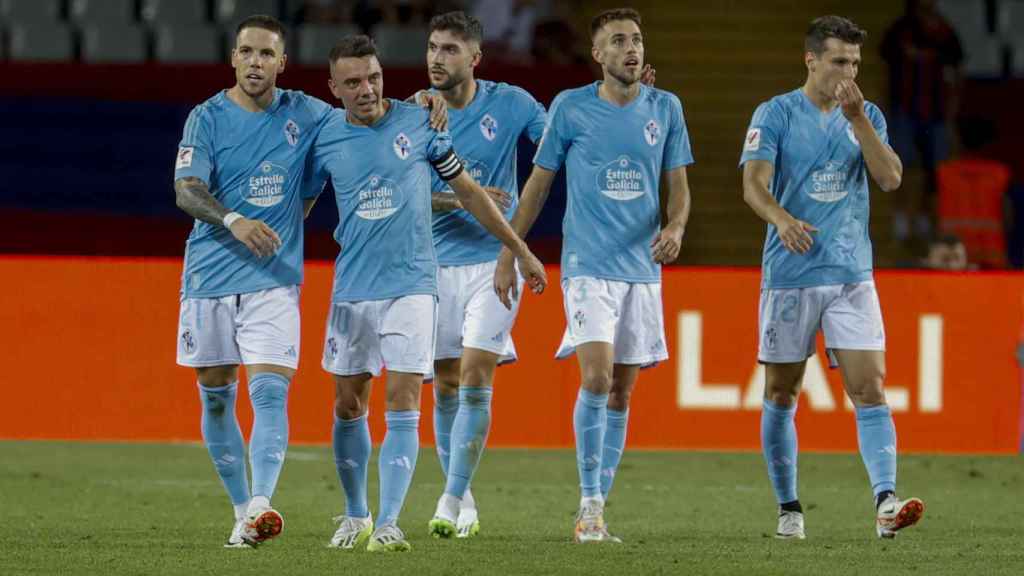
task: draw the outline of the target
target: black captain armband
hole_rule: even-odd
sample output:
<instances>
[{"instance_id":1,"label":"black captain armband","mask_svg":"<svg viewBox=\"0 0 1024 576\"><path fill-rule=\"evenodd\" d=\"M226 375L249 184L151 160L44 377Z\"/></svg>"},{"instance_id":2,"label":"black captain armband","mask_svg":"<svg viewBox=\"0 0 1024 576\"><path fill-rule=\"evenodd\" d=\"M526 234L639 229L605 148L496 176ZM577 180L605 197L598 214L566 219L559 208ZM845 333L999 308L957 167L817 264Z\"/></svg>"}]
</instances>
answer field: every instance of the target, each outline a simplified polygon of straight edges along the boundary
<instances>
[{"instance_id":1,"label":"black captain armband","mask_svg":"<svg viewBox=\"0 0 1024 576\"><path fill-rule=\"evenodd\" d=\"M453 180L463 172L464 168L462 163L459 159L454 150L450 149L447 153L439 159L430 162L442 180L447 181Z\"/></svg>"}]
</instances>

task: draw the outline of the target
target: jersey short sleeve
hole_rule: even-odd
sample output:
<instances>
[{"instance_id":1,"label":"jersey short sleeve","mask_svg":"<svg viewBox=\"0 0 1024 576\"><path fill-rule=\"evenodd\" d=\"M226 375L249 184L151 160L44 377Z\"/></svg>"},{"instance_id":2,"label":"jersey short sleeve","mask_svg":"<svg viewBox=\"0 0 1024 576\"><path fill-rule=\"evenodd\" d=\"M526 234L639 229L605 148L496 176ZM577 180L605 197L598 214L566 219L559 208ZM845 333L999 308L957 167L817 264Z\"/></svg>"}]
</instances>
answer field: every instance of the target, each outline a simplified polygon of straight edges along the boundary
<instances>
[{"instance_id":1,"label":"jersey short sleeve","mask_svg":"<svg viewBox=\"0 0 1024 576\"><path fill-rule=\"evenodd\" d=\"M195 177L210 185L210 176L213 169L213 129L212 122L204 104L194 108L190 113L184 126L182 138L179 144L175 162L174 180L189 177Z\"/></svg>"},{"instance_id":2,"label":"jersey short sleeve","mask_svg":"<svg viewBox=\"0 0 1024 576\"><path fill-rule=\"evenodd\" d=\"M761 103L755 111L745 137L740 162L740 166L750 160L763 160L774 163L778 153L778 149L784 126L784 116L777 103L773 101Z\"/></svg>"},{"instance_id":3,"label":"jersey short sleeve","mask_svg":"<svg viewBox=\"0 0 1024 576\"><path fill-rule=\"evenodd\" d=\"M669 131L664 154L663 167L663 173L694 162L687 129L681 103L678 98L673 95L671 99L671 114Z\"/></svg>"},{"instance_id":4,"label":"jersey short sleeve","mask_svg":"<svg viewBox=\"0 0 1024 576\"><path fill-rule=\"evenodd\" d=\"M564 93L557 97L552 104L540 143L534 159L534 164L548 170L558 171L564 162L570 145L572 136L569 125L566 108L563 104L566 99Z\"/></svg>"},{"instance_id":5,"label":"jersey short sleeve","mask_svg":"<svg viewBox=\"0 0 1024 576\"><path fill-rule=\"evenodd\" d=\"M865 104L865 112L871 122L874 129L883 143L889 145L889 140L887 130L887 124L884 115L876 105L867 101Z\"/></svg>"}]
</instances>

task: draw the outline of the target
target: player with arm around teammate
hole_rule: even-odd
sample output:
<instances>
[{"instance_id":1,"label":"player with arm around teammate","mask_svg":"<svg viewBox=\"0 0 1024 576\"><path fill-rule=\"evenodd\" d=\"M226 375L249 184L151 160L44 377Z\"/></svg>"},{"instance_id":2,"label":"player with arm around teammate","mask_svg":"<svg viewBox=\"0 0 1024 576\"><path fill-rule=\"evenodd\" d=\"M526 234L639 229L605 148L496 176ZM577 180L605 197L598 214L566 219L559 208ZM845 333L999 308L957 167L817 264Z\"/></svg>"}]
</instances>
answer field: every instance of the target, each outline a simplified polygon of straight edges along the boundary
<instances>
[{"instance_id":1,"label":"player with arm around teammate","mask_svg":"<svg viewBox=\"0 0 1024 576\"><path fill-rule=\"evenodd\" d=\"M360 35L343 38L330 53L330 89L345 107L334 111L315 143L313 173L331 177L340 218L335 237L342 249L336 261L334 286L323 355L323 368L334 376L335 390L334 452L337 471L346 496L346 511L330 545L349 550L365 542L369 551L404 551L411 548L397 522L417 460L420 390L424 374L429 373L433 362L437 298L436 262L431 231L431 170L453 189L461 204L515 253L528 284L539 293L546 283L543 267L514 232L482 188L469 177L455 153L448 132L431 130L426 112L418 106L382 97L383 74L372 39ZM371 380L387 367L385 387L387 431L379 453L380 501L375 529L366 498L367 467L370 454L370 435L366 418Z\"/></svg>"}]
</instances>

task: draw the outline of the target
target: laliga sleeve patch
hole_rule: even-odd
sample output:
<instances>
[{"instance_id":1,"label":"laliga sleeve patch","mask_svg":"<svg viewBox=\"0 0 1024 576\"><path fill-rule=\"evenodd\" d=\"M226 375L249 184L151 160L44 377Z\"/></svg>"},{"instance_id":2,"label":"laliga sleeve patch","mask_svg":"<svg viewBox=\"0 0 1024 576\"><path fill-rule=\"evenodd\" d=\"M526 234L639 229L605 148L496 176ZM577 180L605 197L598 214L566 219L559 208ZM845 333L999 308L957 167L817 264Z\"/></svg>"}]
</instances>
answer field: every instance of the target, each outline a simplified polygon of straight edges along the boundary
<instances>
[{"instance_id":1,"label":"laliga sleeve patch","mask_svg":"<svg viewBox=\"0 0 1024 576\"><path fill-rule=\"evenodd\" d=\"M761 128L753 128L748 131L745 139L744 150L747 151L755 151L759 149L761 137Z\"/></svg>"},{"instance_id":2,"label":"laliga sleeve patch","mask_svg":"<svg viewBox=\"0 0 1024 576\"><path fill-rule=\"evenodd\" d=\"M177 156L175 167L175 170L190 167L192 164L194 151L194 147L180 147Z\"/></svg>"}]
</instances>

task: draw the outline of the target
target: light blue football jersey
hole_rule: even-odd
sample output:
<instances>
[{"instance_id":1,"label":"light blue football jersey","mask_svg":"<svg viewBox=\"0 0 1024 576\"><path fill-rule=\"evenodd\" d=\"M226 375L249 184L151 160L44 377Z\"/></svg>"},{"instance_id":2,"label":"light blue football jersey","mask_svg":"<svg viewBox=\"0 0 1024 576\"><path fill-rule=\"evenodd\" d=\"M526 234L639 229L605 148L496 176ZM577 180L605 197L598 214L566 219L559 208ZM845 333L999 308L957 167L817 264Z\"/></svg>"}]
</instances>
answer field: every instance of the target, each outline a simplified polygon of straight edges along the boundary
<instances>
[{"instance_id":1,"label":"light blue football jersey","mask_svg":"<svg viewBox=\"0 0 1024 576\"><path fill-rule=\"evenodd\" d=\"M274 255L259 259L225 227L196 220L186 244L181 295L188 298L211 298L303 283L303 200L317 196L323 188L324 180L314 181L309 170L310 148L332 107L299 91L275 89L274 100L267 110L256 112L244 110L228 98L226 89L194 108L186 121L176 160L174 178L195 177L205 182L213 196L229 210L266 223L280 236L282 245Z\"/></svg>"},{"instance_id":2,"label":"light blue football jersey","mask_svg":"<svg viewBox=\"0 0 1024 576\"><path fill-rule=\"evenodd\" d=\"M345 110L335 110L320 133L313 150L314 173L331 177L340 219L334 237L342 249L336 261L332 301L341 302L390 299L413 294L436 294L436 260L431 231L431 173L435 170L430 162L440 160L453 149L449 132L435 132L429 125L428 112L420 106L389 99L390 107L382 118L370 127L348 123Z\"/></svg>"},{"instance_id":3,"label":"light blue football jersey","mask_svg":"<svg viewBox=\"0 0 1024 576\"><path fill-rule=\"evenodd\" d=\"M477 91L472 101L463 109L449 109L448 114L450 134L469 175L481 185L499 188L509 193L512 201L505 213L506 219L511 219L518 204L518 195L516 150L519 137L524 134L533 142L540 141L546 120L545 109L529 93L515 86L483 80L476 80ZM487 231L467 210L459 210L433 213L433 231L435 248L439 264L443 266L475 264L495 260L502 246L501 242ZM433 173L435 187L442 186L446 192L452 193L451 189L442 183L438 175Z\"/></svg>"},{"instance_id":4,"label":"light blue football jersey","mask_svg":"<svg viewBox=\"0 0 1024 576\"><path fill-rule=\"evenodd\" d=\"M861 149L850 124L839 107L826 114L812 103L801 88L762 103L755 111L744 144L739 166L750 160L766 160L775 166L770 191L780 206L796 218L818 227L811 250L805 254L792 253L785 249L774 226L768 224L763 253L762 286L766 289L807 287L861 282L872 278L872 246L868 235L869 205L868 173ZM865 102L865 112L883 142L888 143L886 124L883 114L873 103Z\"/></svg>"},{"instance_id":5,"label":"light blue football jersey","mask_svg":"<svg viewBox=\"0 0 1024 576\"><path fill-rule=\"evenodd\" d=\"M660 229L659 184L661 173L694 163L681 103L673 93L641 85L639 96L622 108L599 98L599 81L589 85L561 92L552 103L544 135L534 160L537 166L556 172L565 162L568 198L563 226L562 278L586 276L619 281L649 283L660 282L661 266L651 257L652 244Z\"/></svg>"}]
</instances>

